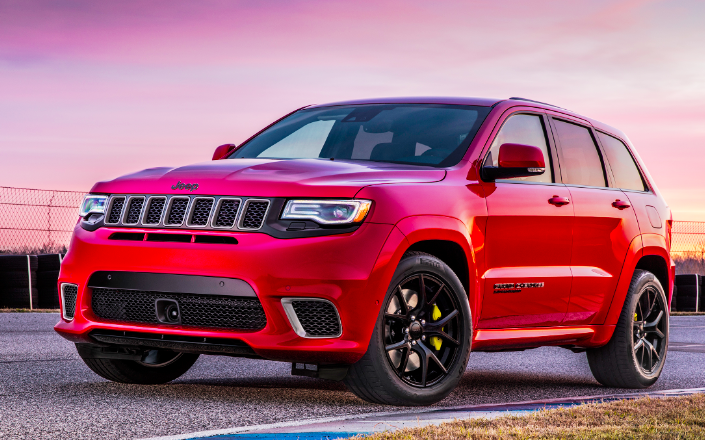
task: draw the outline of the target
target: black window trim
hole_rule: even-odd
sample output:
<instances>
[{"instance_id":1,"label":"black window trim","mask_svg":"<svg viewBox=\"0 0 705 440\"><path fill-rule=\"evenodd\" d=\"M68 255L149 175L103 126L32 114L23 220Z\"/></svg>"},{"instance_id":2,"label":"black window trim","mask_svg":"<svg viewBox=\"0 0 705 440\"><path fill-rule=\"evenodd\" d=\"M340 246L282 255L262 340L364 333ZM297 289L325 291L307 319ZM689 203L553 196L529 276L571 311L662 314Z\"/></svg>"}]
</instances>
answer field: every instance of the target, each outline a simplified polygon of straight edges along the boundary
<instances>
[{"instance_id":1,"label":"black window trim","mask_svg":"<svg viewBox=\"0 0 705 440\"><path fill-rule=\"evenodd\" d=\"M566 182L568 176L563 176L561 171L561 178L565 185L569 187L576 187L607 190L617 190L621 191L621 189L615 187L610 167L608 172L608 163L602 147L597 138L594 127L590 124L583 121L576 121L569 117L548 115L554 135L559 158L562 158L563 150L557 135L557 131L554 125L555 120L580 126L588 130L592 138L602 165L603 176L606 186L598 186L571 184Z\"/></svg>"},{"instance_id":2,"label":"black window trim","mask_svg":"<svg viewBox=\"0 0 705 440\"><path fill-rule=\"evenodd\" d=\"M634 156L634 155L627 143L619 137L604 130L595 129L595 132L600 133L615 138L623 144L634 163L644 186L645 190L635 190L616 187L616 179L608 158L605 153L605 162L609 168L610 174L612 181L610 184L610 188L628 192L639 193L653 193L648 181L644 178L644 174L639 163ZM598 135L595 137L599 143L601 149L604 150Z\"/></svg>"},{"instance_id":3,"label":"black window trim","mask_svg":"<svg viewBox=\"0 0 705 440\"><path fill-rule=\"evenodd\" d=\"M547 142L547 147L550 153L549 162L551 170L553 182L547 182L525 181L509 179L497 179L494 181L485 183L498 183L521 184L552 186L565 186L562 181L562 174L560 170L560 159L557 152L557 146L554 141L553 130L548 120L548 115L544 112L537 109L528 110L522 109L517 110L513 109L509 109L506 118L503 114L500 118L501 123L497 129L494 135L489 138L481 154L482 159L479 162L479 168L483 167L491 148L492 144L504 125L511 117L524 114L529 115L539 116L541 120L544 130L544 134ZM481 181L485 182L480 176Z\"/></svg>"}]
</instances>

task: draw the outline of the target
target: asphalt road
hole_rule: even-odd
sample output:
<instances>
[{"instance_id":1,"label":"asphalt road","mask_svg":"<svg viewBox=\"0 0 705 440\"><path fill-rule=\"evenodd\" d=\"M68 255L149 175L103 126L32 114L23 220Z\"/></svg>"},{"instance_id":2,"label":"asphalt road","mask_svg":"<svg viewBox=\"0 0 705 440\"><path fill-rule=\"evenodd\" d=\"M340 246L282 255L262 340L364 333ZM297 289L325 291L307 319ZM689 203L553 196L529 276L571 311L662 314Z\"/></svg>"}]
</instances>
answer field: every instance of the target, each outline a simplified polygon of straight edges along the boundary
<instances>
[{"instance_id":1,"label":"asphalt road","mask_svg":"<svg viewBox=\"0 0 705 440\"><path fill-rule=\"evenodd\" d=\"M187 374L170 384L155 386L136 386L110 383L92 373L78 357L72 344L55 334L52 328L58 318L58 314L28 314L0 313L0 439L33 438L117 439L147 437L332 416L389 411L396 409L365 403L357 398L340 383L290 376L290 364L203 355ZM455 392L436 407L511 402L552 398L634 392L601 387L591 376L585 355L558 348L541 348L523 352L471 354L468 369ZM662 376L651 390L705 387L705 316L671 318L671 347Z\"/></svg>"}]
</instances>

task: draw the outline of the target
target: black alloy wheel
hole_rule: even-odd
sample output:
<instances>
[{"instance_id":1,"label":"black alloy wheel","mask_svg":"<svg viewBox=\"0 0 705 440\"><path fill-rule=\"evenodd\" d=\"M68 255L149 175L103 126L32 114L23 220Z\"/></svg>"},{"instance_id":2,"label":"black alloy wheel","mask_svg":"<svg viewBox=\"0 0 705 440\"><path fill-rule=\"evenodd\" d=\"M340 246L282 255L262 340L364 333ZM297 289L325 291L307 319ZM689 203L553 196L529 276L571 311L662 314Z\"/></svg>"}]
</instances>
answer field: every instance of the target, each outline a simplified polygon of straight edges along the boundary
<instances>
[{"instance_id":1,"label":"black alloy wheel","mask_svg":"<svg viewBox=\"0 0 705 440\"><path fill-rule=\"evenodd\" d=\"M455 359L459 345L460 328L458 324L458 307L444 282L429 274L420 273L408 277L396 286L385 307L384 322L384 340L387 359L399 378L407 384L417 387L431 386L444 378Z\"/></svg>"},{"instance_id":2,"label":"black alloy wheel","mask_svg":"<svg viewBox=\"0 0 705 440\"><path fill-rule=\"evenodd\" d=\"M639 269L635 269L614 333L609 341L605 346L587 349L587 358L591 371L598 382L605 386L623 388L647 388L657 381L663 369L668 350L669 322L669 310L665 292L660 282L653 273Z\"/></svg>"},{"instance_id":3,"label":"black alloy wheel","mask_svg":"<svg viewBox=\"0 0 705 440\"><path fill-rule=\"evenodd\" d=\"M367 350L360 360L350 366L344 381L347 387L360 398L372 403L406 406L429 405L444 399L455 389L466 369L471 348L472 326L472 317L467 294L465 288L457 276L447 264L433 255L411 250L403 256L391 280L383 301L380 301L379 312Z\"/></svg>"},{"instance_id":4,"label":"black alloy wheel","mask_svg":"<svg viewBox=\"0 0 705 440\"><path fill-rule=\"evenodd\" d=\"M666 306L662 300L662 295L652 286L648 286L641 294L636 306L633 325L633 348L635 360L645 374L653 373L665 357L666 345L666 312Z\"/></svg>"}]
</instances>

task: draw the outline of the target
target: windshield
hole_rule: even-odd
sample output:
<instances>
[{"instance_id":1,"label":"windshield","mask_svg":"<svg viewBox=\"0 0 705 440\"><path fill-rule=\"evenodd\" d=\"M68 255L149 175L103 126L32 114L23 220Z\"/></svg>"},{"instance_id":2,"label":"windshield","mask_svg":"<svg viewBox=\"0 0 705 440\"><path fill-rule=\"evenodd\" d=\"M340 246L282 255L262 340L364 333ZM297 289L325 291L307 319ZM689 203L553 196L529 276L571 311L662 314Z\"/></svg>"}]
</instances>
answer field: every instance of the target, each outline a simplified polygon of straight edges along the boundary
<instances>
[{"instance_id":1,"label":"windshield","mask_svg":"<svg viewBox=\"0 0 705 440\"><path fill-rule=\"evenodd\" d=\"M231 155L229 159L242 158L305 159L318 158L349 160L360 160L427 165L444 167L457 164L463 156L476 132L490 109L486 107L452 105L390 104L376 104L326 107L300 110L277 123L249 141Z\"/></svg>"}]
</instances>

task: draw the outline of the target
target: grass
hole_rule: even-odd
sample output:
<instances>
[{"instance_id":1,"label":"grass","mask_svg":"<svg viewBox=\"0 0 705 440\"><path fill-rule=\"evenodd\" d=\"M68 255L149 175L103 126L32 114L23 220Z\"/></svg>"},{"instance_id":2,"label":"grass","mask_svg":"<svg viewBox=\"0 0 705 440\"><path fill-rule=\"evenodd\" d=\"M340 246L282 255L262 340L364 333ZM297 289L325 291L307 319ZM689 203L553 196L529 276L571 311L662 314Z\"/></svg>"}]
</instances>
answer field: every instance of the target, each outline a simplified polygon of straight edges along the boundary
<instances>
[{"instance_id":1,"label":"grass","mask_svg":"<svg viewBox=\"0 0 705 440\"><path fill-rule=\"evenodd\" d=\"M0 313L58 313L61 311L58 309L31 309L25 308L0 308Z\"/></svg>"},{"instance_id":2,"label":"grass","mask_svg":"<svg viewBox=\"0 0 705 440\"><path fill-rule=\"evenodd\" d=\"M672 316L700 316L705 315L705 312L683 312L673 311L669 314Z\"/></svg>"},{"instance_id":3,"label":"grass","mask_svg":"<svg viewBox=\"0 0 705 440\"><path fill-rule=\"evenodd\" d=\"M522 416L505 416L493 419L475 419L459 420L435 426L407 429L390 432L378 433L364 438L369 440L464 439L482 440L517 439L660 439L705 439L705 395L698 394L690 396L662 398L644 398L633 400L623 400L606 403L587 404L575 407L546 410Z\"/></svg>"}]
</instances>

